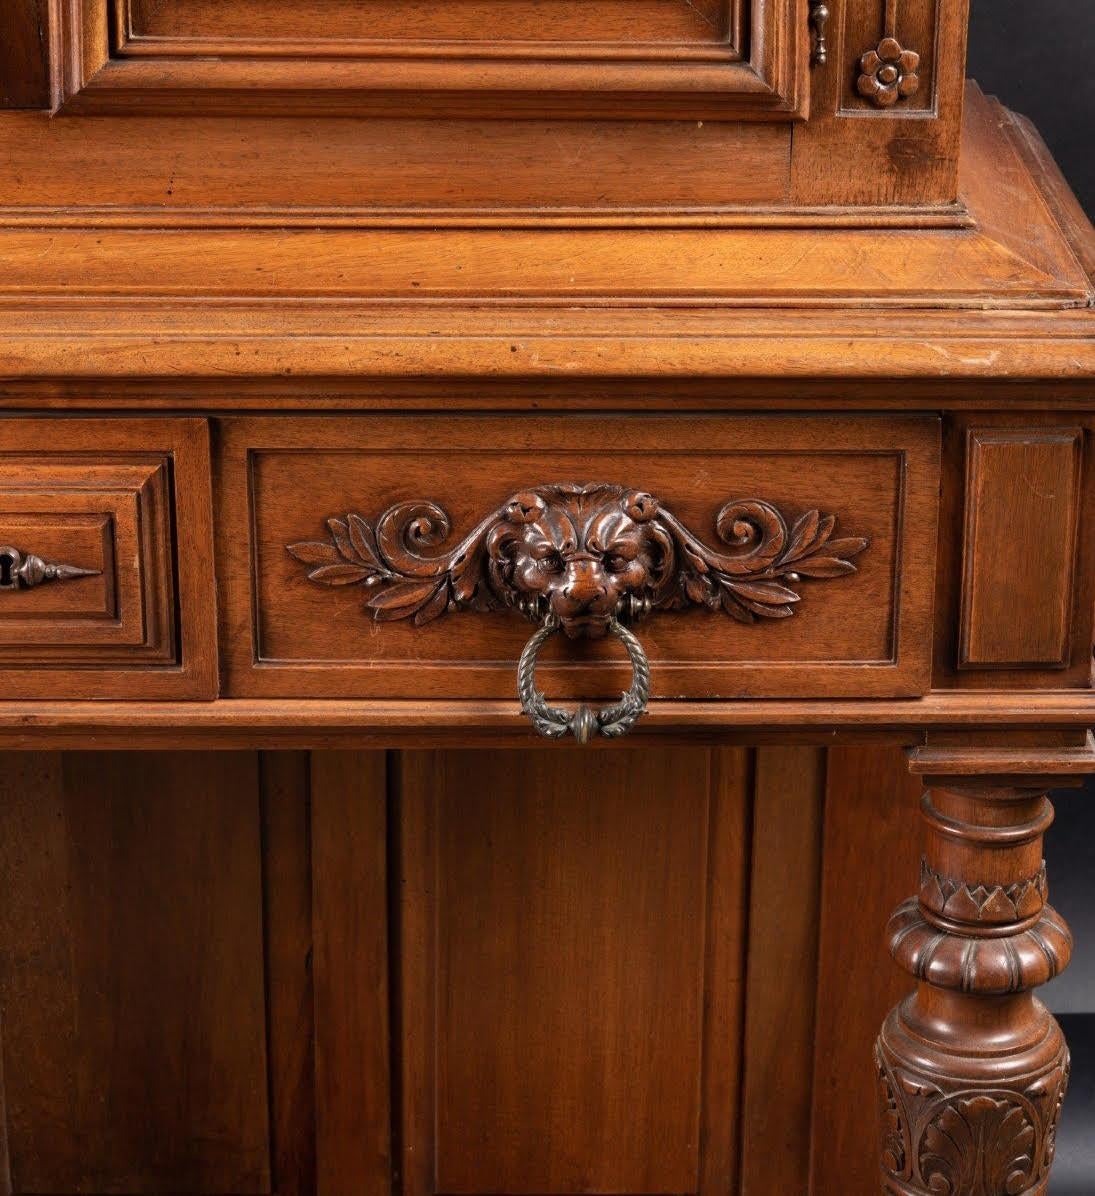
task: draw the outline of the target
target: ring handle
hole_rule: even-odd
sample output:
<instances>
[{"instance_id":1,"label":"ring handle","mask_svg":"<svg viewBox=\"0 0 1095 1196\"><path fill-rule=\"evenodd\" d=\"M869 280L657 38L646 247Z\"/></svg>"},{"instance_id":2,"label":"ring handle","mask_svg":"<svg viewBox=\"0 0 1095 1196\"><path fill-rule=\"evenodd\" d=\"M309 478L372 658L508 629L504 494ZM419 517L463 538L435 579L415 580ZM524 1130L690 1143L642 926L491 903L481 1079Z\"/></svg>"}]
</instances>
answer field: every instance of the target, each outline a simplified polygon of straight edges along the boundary
<instances>
[{"instance_id":1,"label":"ring handle","mask_svg":"<svg viewBox=\"0 0 1095 1196\"><path fill-rule=\"evenodd\" d=\"M535 674L538 655L544 643L561 628L558 619L550 612L522 650L518 666L518 693L523 713L529 718L538 734L555 740L572 733L579 743L586 744L597 734L609 738L616 738L628 733L646 709L650 693L650 672L648 658L638 638L615 618L611 619L607 629L625 646L632 668L632 684L617 703L595 710L583 702L573 713L550 705L543 693L535 687Z\"/></svg>"}]
</instances>

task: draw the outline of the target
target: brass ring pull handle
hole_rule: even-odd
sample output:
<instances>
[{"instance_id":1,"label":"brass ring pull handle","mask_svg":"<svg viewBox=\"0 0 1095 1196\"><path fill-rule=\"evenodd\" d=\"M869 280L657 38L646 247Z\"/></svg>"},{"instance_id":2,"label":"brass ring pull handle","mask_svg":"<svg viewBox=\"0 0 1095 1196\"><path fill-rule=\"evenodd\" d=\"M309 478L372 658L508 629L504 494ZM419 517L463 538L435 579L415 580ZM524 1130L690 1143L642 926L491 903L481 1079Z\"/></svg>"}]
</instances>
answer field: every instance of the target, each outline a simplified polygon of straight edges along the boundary
<instances>
[{"instance_id":1,"label":"brass ring pull handle","mask_svg":"<svg viewBox=\"0 0 1095 1196\"><path fill-rule=\"evenodd\" d=\"M579 743L586 744L597 734L609 738L619 737L629 732L646 709L650 694L650 671L648 658L638 638L614 617L607 623L607 632L621 641L627 651L632 669L632 684L618 702L595 711L583 702L572 713L550 705L542 692L536 688L535 675L538 655L544 643L561 629L561 622L550 613L527 643L521 654L518 667L518 693L523 713L529 718L538 734L555 740L571 733Z\"/></svg>"},{"instance_id":2,"label":"brass ring pull handle","mask_svg":"<svg viewBox=\"0 0 1095 1196\"><path fill-rule=\"evenodd\" d=\"M31 588L49 581L63 581L83 577L99 575L101 571L88 569L61 563L50 562L32 553L24 553L12 546L0 546L0 592Z\"/></svg>"}]
</instances>

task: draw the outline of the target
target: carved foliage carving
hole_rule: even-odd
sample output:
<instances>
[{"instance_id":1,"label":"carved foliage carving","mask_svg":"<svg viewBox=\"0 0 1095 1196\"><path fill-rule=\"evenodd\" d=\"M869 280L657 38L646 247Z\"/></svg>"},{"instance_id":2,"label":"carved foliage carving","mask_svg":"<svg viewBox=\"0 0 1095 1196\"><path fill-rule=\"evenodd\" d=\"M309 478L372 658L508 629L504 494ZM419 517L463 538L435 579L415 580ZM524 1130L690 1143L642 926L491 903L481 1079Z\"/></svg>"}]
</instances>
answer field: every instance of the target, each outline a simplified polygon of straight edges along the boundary
<instances>
[{"instance_id":1,"label":"carved foliage carving","mask_svg":"<svg viewBox=\"0 0 1095 1196\"><path fill-rule=\"evenodd\" d=\"M925 1075L899 1064L880 1042L875 1053L882 1103L882 1176L902 1182L894 1192L921 1191L932 1196L1020 1196L1048 1177L1053 1161L1058 1120L1068 1082L1069 1060L1065 1050L1047 1071L1024 1077L1005 1087L980 1086L955 1078Z\"/></svg>"},{"instance_id":2,"label":"carved foliage carving","mask_svg":"<svg viewBox=\"0 0 1095 1196\"><path fill-rule=\"evenodd\" d=\"M958 921L1003 924L1020 922L1039 913L1048 899L1048 884L1044 860L1038 873L1008 885L990 885L966 882L943 876L932 869L922 857L919 900L923 906L935 913Z\"/></svg>"},{"instance_id":3,"label":"carved foliage carving","mask_svg":"<svg viewBox=\"0 0 1095 1196\"><path fill-rule=\"evenodd\" d=\"M833 538L836 517L809 510L790 525L776 508L758 498L729 502L719 512L715 528L723 547L715 549L699 539L651 494L613 484L553 484L522 491L489 515L452 548L435 553L452 532L448 515L433 502L415 501L395 505L372 523L356 513L326 520L330 539L289 544L286 550L309 568L309 579L328 586L362 585L370 592L365 604L377 620L413 619L421 625L449 611L518 608L538 620L552 613L568 636L603 636L612 617L698 605L723 612L743 623L790 616L801 597L793 587L806 578L835 578L857 570L852 560L868 546L865 538Z\"/></svg>"}]
</instances>

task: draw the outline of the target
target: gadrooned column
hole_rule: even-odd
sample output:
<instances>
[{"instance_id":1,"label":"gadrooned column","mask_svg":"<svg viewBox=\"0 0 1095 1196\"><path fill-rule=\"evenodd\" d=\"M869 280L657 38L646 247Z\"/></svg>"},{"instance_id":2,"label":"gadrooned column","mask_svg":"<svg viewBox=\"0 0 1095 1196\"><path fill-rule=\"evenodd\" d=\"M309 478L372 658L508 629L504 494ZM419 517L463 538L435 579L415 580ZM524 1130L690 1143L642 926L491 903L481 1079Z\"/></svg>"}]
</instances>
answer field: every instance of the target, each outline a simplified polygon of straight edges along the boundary
<instances>
[{"instance_id":1,"label":"gadrooned column","mask_svg":"<svg viewBox=\"0 0 1095 1196\"><path fill-rule=\"evenodd\" d=\"M887 928L894 959L919 982L916 991L890 1013L877 1044L876 1057L882 1104L882 1191L895 1196L1036 1196L1045 1192L1054 1155L1056 1129L1068 1079L1069 1055L1059 1025L1032 991L1061 972L1069 962L1073 939L1062 918L1049 906L1041 840L1054 815L1045 791L991 781L931 779L921 805L927 829L918 895L897 908Z\"/></svg>"}]
</instances>

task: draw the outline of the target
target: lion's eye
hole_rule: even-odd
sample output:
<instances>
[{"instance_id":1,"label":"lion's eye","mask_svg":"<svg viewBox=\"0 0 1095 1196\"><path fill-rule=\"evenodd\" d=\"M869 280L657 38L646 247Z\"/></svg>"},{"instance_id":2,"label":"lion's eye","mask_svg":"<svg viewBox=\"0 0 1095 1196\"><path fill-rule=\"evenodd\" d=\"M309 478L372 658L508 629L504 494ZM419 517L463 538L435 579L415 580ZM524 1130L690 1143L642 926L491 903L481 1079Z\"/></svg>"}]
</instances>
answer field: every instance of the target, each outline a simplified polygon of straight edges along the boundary
<instances>
[{"instance_id":1,"label":"lion's eye","mask_svg":"<svg viewBox=\"0 0 1095 1196\"><path fill-rule=\"evenodd\" d=\"M608 558L607 564L610 571L614 573L620 573L626 571L631 563L626 557L615 555Z\"/></svg>"},{"instance_id":2,"label":"lion's eye","mask_svg":"<svg viewBox=\"0 0 1095 1196\"><path fill-rule=\"evenodd\" d=\"M542 557L539 562L540 566L545 572L554 573L562 572L563 564L562 558L558 552L550 552Z\"/></svg>"}]
</instances>

